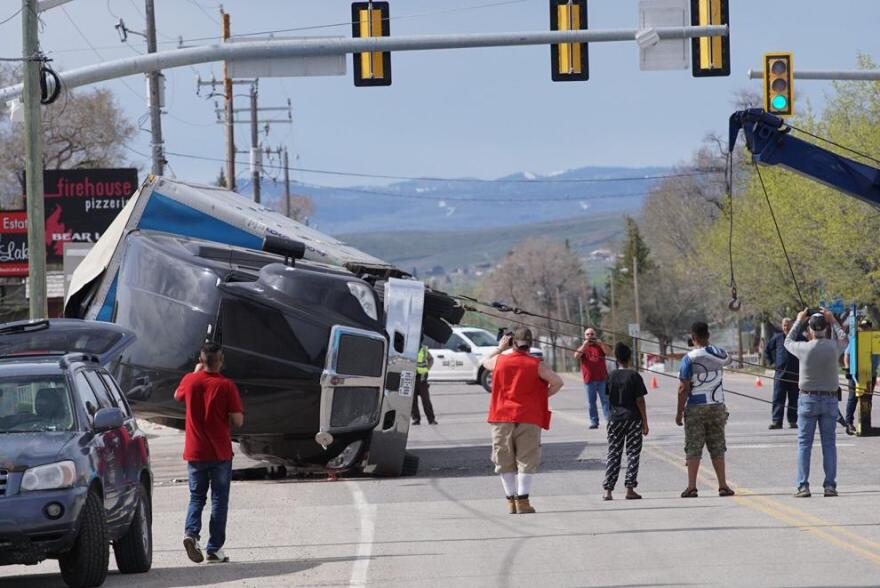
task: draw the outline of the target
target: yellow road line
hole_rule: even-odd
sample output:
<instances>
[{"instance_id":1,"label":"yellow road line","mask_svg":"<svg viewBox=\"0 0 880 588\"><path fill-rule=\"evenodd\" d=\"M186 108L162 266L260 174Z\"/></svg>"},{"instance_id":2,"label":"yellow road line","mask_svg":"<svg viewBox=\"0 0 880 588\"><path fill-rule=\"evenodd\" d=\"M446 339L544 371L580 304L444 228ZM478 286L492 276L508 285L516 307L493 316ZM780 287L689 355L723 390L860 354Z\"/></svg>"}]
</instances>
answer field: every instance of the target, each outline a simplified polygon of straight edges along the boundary
<instances>
[{"instance_id":1,"label":"yellow road line","mask_svg":"<svg viewBox=\"0 0 880 588\"><path fill-rule=\"evenodd\" d=\"M767 515L788 525L805 530L830 543L850 551L880 565L880 553L853 544L834 533L847 537L865 545L880 550L880 544L843 528L836 524L769 497L756 495L753 490L733 484L741 494L733 497L738 504ZM646 445L646 448L662 460L687 473L687 468L679 457L658 447ZM705 484L713 485L718 483L714 475L699 473L697 478Z\"/></svg>"}]
</instances>

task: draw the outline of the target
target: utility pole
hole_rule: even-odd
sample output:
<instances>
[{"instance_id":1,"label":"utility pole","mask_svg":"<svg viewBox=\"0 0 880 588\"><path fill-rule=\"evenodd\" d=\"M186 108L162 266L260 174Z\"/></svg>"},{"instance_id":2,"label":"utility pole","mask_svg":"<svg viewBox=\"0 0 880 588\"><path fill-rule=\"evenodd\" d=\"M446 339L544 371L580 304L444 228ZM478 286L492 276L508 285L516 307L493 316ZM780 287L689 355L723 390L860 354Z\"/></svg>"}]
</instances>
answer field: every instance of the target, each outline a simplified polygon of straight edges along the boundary
<instances>
[{"instance_id":1,"label":"utility pole","mask_svg":"<svg viewBox=\"0 0 880 588\"><path fill-rule=\"evenodd\" d=\"M614 284L615 281L613 271L611 277L609 281L610 287L610 301L611 307L612 325L612 346L616 344L616 332L617 328L616 317L615 303Z\"/></svg>"},{"instance_id":2,"label":"utility pole","mask_svg":"<svg viewBox=\"0 0 880 588\"><path fill-rule=\"evenodd\" d=\"M41 55L39 50L37 0L22 0L23 70L23 88L22 99L24 110L26 169L25 168L28 231L29 303L29 315L31 319L47 318L46 258L43 165L41 110Z\"/></svg>"},{"instance_id":3,"label":"utility pole","mask_svg":"<svg viewBox=\"0 0 880 588\"><path fill-rule=\"evenodd\" d=\"M164 166L165 162L161 123L161 107L160 84L161 71L153 71L148 74L149 86L149 99L151 126L151 136L152 174L159 176L164 175ZM154 0L145 0L146 36L148 54L157 52L156 24L155 19Z\"/></svg>"},{"instance_id":4,"label":"utility pole","mask_svg":"<svg viewBox=\"0 0 880 588\"><path fill-rule=\"evenodd\" d=\"M224 100L225 114L226 172L225 170L227 188L234 191L236 188L235 177L235 156L236 152L234 138L234 108L233 85L229 73L228 62L224 60ZM224 42L228 42L231 35L230 14L222 10L222 35Z\"/></svg>"},{"instance_id":5,"label":"utility pole","mask_svg":"<svg viewBox=\"0 0 880 588\"><path fill-rule=\"evenodd\" d=\"M290 208L290 193L289 170L289 165L288 148L285 146L282 153L282 160L284 183L285 214L286 217L290 218L291 211Z\"/></svg>"},{"instance_id":6,"label":"utility pole","mask_svg":"<svg viewBox=\"0 0 880 588\"><path fill-rule=\"evenodd\" d=\"M641 326L640 319L640 307L638 283L638 261L637 256L633 255L633 280L634 296L635 318L637 325ZM638 372L641 364L640 345L639 338L633 338L633 343L635 362L635 368Z\"/></svg>"},{"instance_id":7,"label":"utility pole","mask_svg":"<svg viewBox=\"0 0 880 588\"><path fill-rule=\"evenodd\" d=\"M261 191L260 180L261 171L260 169L261 153L259 145L258 130L257 87L257 81L251 86L250 99L251 123L251 144L250 159L254 202L259 204L261 200Z\"/></svg>"}]
</instances>

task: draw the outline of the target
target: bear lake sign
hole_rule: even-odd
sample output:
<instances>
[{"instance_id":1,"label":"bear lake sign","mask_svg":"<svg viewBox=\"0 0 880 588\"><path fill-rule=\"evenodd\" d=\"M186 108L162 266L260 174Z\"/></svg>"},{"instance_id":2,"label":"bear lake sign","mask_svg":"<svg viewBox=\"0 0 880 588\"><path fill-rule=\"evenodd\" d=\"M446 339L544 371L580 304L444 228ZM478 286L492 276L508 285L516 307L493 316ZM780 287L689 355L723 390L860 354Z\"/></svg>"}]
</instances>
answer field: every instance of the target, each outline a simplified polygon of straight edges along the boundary
<instances>
[{"instance_id":1,"label":"bear lake sign","mask_svg":"<svg viewBox=\"0 0 880 588\"><path fill-rule=\"evenodd\" d=\"M126 204L138 186L137 170L133 168L106 169L45 170L44 175L45 197L46 247L48 264L61 264L63 260L64 244L70 242L95 243ZM27 230L25 212L3 212L0 216L0 276L27 276Z\"/></svg>"}]
</instances>

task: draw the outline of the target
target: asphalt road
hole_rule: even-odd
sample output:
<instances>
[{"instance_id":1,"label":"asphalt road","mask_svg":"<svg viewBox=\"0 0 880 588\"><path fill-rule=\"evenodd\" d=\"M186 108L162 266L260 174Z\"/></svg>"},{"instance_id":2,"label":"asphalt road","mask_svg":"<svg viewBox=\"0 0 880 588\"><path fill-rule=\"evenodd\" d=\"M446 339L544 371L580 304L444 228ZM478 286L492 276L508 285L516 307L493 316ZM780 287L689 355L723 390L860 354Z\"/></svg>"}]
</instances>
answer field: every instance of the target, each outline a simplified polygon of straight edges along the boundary
<instances>
[{"instance_id":1,"label":"asphalt road","mask_svg":"<svg viewBox=\"0 0 880 588\"><path fill-rule=\"evenodd\" d=\"M488 427L484 422L488 396L476 385L434 384L431 390L440 425L414 427L410 444L422 462L418 476L398 479L247 481L233 484L227 551L233 561L224 565L190 564L181 547L183 517L187 500L186 486L172 480L185 477L179 457L181 437L173 432L158 432L152 443L157 480L154 502L155 565L150 573L132 578L111 571L106 586L176 587L181 586L489 586L654 586L880 586L880 438L839 437L839 498L794 499L796 430L768 431L769 404L729 395L728 474L738 496L721 499L709 467L703 471L697 500L678 497L685 484L682 430L674 424L674 379L658 378L661 388L649 391L648 404L651 433L646 441L639 478L642 501L625 501L620 486L612 503L600 500L605 447L604 430L587 430L582 389L574 377L551 403L554 412L551 432L544 435L544 463L531 492L537 515L508 515L499 483L489 464ZM54 561L37 566L0 568L0 586L35 588L63 586ZM727 376L727 387L768 399L771 387L753 388L754 378ZM821 489L821 464L818 439L813 461L813 487Z\"/></svg>"}]
</instances>

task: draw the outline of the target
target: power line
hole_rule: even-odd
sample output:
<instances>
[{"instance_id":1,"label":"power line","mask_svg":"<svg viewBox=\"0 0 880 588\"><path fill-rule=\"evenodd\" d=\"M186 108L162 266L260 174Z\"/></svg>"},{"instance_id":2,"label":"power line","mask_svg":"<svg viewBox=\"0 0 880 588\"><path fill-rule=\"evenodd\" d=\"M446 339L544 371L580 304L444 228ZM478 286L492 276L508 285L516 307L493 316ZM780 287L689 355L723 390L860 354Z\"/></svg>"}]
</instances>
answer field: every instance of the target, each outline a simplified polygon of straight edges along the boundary
<instances>
[{"instance_id":1,"label":"power line","mask_svg":"<svg viewBox=\"0 0 880 588\"><path fill-rule=\"evenodd\" d=\"M3 25L7 23L12 20L22 12L23 8L23 7L17 10L12 14L8 17L0 21L0 25Z\"/></svg>"}]
</instances>

